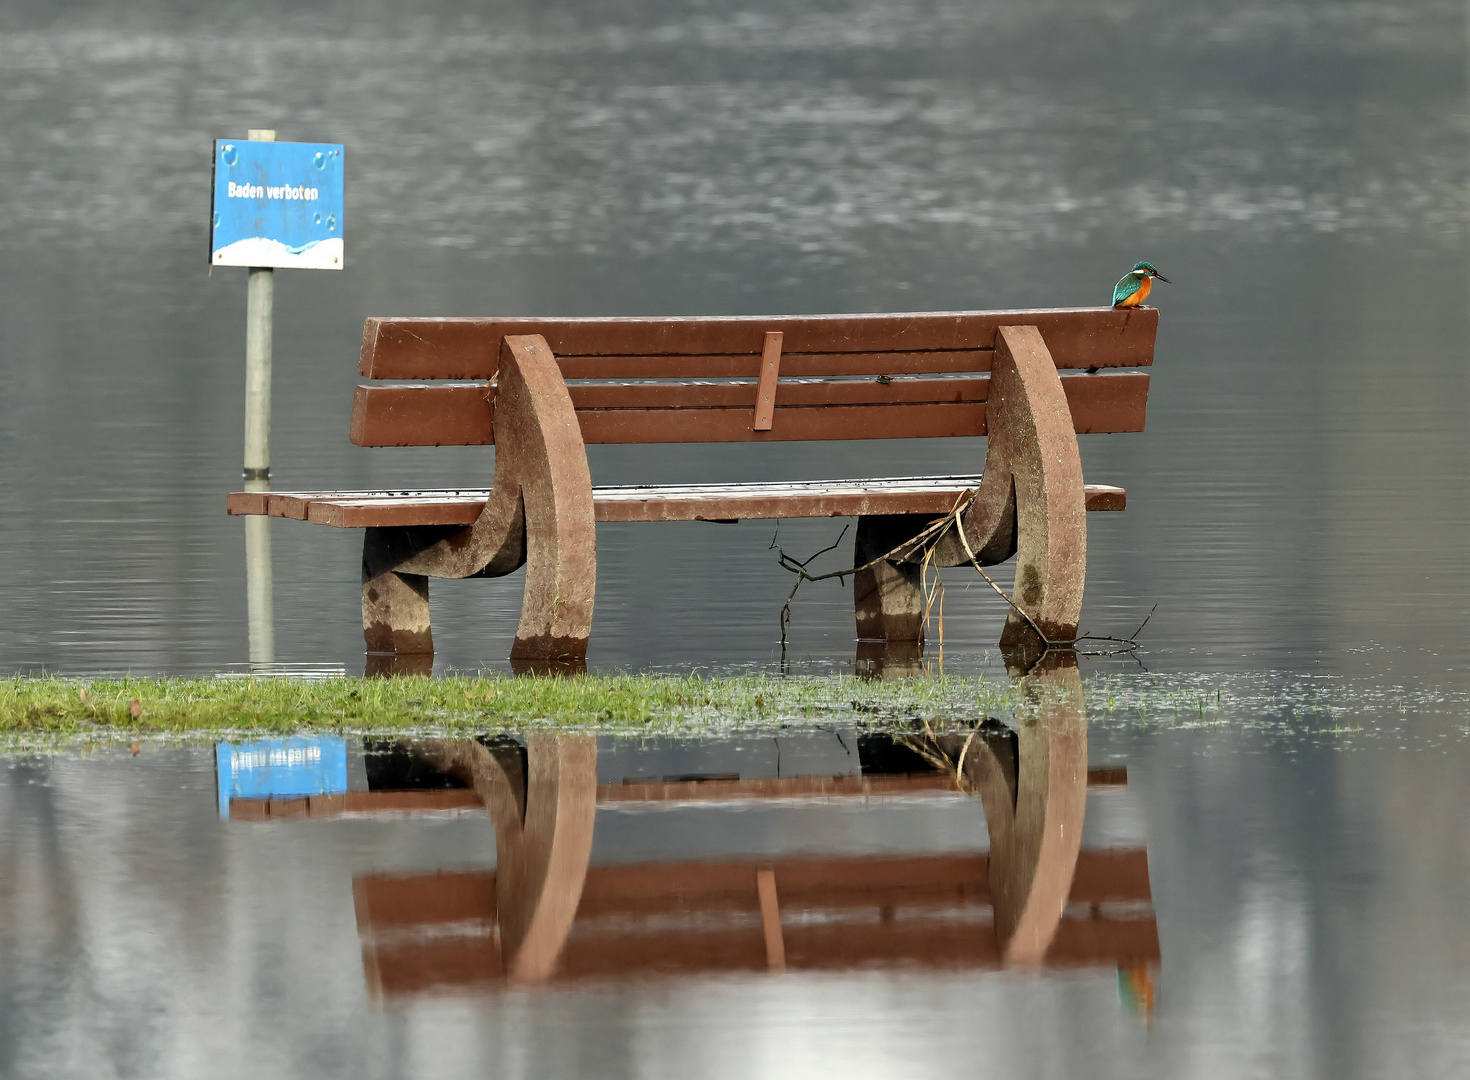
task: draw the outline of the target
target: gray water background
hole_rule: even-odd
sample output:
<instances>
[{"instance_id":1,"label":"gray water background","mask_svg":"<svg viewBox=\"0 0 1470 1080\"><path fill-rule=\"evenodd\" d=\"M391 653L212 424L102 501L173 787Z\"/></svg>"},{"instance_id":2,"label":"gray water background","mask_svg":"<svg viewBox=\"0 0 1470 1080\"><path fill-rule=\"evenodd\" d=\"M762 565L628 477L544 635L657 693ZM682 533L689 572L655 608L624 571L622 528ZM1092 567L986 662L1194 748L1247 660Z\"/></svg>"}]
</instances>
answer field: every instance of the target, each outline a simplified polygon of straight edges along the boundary
<instances>
[{"instance_id":1,"label":"gray water background","mask_svg":"<svg viewBox=\"0 0 1470 1080\"><path fill-rule=\"evenodd\" d=\"M346 440L361 320L368 315L765 313L1095 304L1135 259L1152 258L1168 275L1146 433L1082 440L1087 477L1128 487L1129 511L1091 517L1086 628L1127 632L1156 604L1143 659L1171 687L1225 695L1224 717L1095 718L1089 760L1128 764L1133 832L1147 843L1163 955L1158 1013L1147 1027L1120 1011L1111 977L838 975L457 1000L384 1011L367 998L346 883L361 870L490 862L494 841L486 820L237 827L218 821L210 748L189 746L9 756L0 770L0 1076L874 1076L1443 1077L1469 1072L1467 578L1467 39L1465 7L1447 3L571 3L108 4L10 0L0 23L0 670L207 672L246 661L243 527L222 508L240 473L244 272L205 273L209 141L273 125L284 139L343 141L348 151L347 271L278 276L274 478L278 488L485 483L488 450L360 450ZM599 669L768 666L789 579L775 567L768 524L603 527L592 665ZM600 820L597 858L695 857L714 851L967 850L984 846L977 808L899 812L878 808ZM942 443L592 449L598 483L965 471L978 465L983 445ZM360 664L357 535L275 522L277 655L304 665ZM502 668L519 606L519 580L434 583L440 666ZM848 595L831 584L802 592L792 652L820 669L851 661ZM963 668L995 638L1000 602L954 578L946 605L946 658ZM832 541L837 525L783 524L782 543L802 554Z\"/></svg>"},{"instance_id":2,"label":"gray water background","mask_svg":"<svg viewBox=\"0 0 1470 1080\"><path fill-rule=\"evenodd\" d=\"M349 156L346 271L278 273L273 479L278 489L488 484L489 449L362 450L346 439L361 322L368 315L750 313L943 309L1098 304L1135 259L1152 258L1178 283L1155 293L1163 312L1146 433L1083 439L1087 477L1129 488L1127 513L1092 516L1085 628L1127 633L1157 604L1147 637L1155 667L1361 671L1368 648L1378 669L1416 675L1465 670L1467 302L1465 13L1457 4L943 3L678 4L645 0L613 4L73 4L9 3L0 14L0 357L0 668L195 672L246 661L243 523L223 515L223 494L237 486L242 445L244 270L206 270L210 140L272 125L283 139L343 141ZM775 566L770 523L603 526L592 664L597 668L765 665L776 655L777 613L792 580ZM939 441L592 449L596 483L939 473L979 468L983 442ZM357 533L274 523L277 658L298 664L360 663ZM519 608L519 579L434 583L440 666L502 667ZM833 583L807 589L794 616L793 656L850 663L853 630L847 591ZM992 593L949 591L944 632L949 660L990 645L1004 612ZM783 524L781 544L803 556L837 537L831 521Z\"/></svg>"}]
</instances>

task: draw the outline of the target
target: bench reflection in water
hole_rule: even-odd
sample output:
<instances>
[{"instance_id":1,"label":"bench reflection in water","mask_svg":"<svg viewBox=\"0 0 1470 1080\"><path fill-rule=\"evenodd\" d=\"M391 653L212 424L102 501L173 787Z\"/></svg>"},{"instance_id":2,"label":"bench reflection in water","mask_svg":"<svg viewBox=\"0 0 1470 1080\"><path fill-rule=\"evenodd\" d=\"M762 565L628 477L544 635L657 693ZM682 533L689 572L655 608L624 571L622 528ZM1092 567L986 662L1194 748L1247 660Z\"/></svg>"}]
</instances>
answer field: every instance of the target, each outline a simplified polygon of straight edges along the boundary
<instances>
[{"instance_id":1,"label":"bench reflection in water","mask_svg":"<svg viewBox=\"0 0 1470 1080\"><path fill-rule=\"evenodd\" d=\"M861 775L635 779L598 784L596 736L538 733L515 740L420 740L399 744L400 758L458 788L363 792L273 801L247 811L241 799L232 802L231 817L249 819L433 810L488 811L496 832L497 868L357 876L354 897L367 983L378 997L487 992L507 986L596 979L791 970L878 968L950 969L1115 967L1125 995L1148 1011L1159 947L1144 848L1081 849L1088 787L1126 784L1123 769L1088 769L1086 721L1075 655L1053 653L1021 680L1028 706L1015 729L992 720L966 733L910 740L908 745L937 766L926 771ZM917 795L980 799L990 838L989 854L787 856L589 866L598 805Z\"/></svg>"}]
</instances>

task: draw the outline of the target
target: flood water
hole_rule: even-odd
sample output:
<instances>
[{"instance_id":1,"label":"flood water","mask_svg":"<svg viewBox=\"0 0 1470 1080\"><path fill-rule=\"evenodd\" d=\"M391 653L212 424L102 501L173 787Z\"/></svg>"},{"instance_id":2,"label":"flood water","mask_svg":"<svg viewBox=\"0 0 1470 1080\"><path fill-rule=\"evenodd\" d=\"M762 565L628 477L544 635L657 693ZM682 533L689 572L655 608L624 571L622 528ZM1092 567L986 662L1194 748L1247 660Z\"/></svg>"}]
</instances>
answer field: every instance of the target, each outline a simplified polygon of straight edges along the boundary
<instances>
[{"instance_id":1,"label":"flood water","mask_svg":"<svg viewBox=\"0 0 1470 1080\"><path fill-rule=\"evenodd\" d=\"M1091 515L1084 630L1126 635L1153 609L1138 658L1084 659L1068 718L981 738L998 773L926 771L847 714L822 728L638 741L504 732L451 749L345 740L315 747L351 775L316 807L280 790L230 799L219 747L197 744L83 748L0 758L0 1076L1454 1076L1470 1071L1470 798L1470 490L1470 90L1464 5L1416 3L936 0L313 3L9 2L0 22L0 671L209 673L248 664L244 523L223 513L241 472L245 274L205 266L210 140L259 127L347 147L346 271L277 273L272 481L278 489L484 486L494 465L489 449L365 450L347 441L362 319L371 315L739 314L1063 306L1099 303L1138 258L1167 273L1146 432L1082 439L1087 480L1127 487L1127 513ZM779 670L778 612L793 582L777 565L770 523L601 526L593 670ZM983 441L591 448L597 484L952 473L979 470ZM311 671L361 671L358 534L273 520L275 660ZM519 610L519 577L433 583L438 669L503 671ZM831 581L802 588L787 657L797 673L853 670L851 594ZM1000 600L956 571L946 575L944 669L999 673ZM562 777L560 878L537 893L533 796L538 767ZM802 556L836 540L840 522L782 522L779 544ZM1004 775L1013 810L1043 823L996 845ZM1061 916L1019 935L1008 928L1049 888ZM1080 851L1055 839L1081 821Z\"/></svg>"}]
</instances>

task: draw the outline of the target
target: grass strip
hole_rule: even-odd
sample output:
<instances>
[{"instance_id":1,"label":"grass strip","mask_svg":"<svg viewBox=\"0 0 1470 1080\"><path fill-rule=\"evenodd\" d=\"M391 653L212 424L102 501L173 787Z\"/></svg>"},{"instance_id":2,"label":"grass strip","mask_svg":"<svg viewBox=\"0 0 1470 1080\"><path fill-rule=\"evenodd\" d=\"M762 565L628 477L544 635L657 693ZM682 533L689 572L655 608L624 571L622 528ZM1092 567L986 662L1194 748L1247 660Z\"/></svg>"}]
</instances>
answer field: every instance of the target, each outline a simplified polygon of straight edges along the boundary
<instances>
[{"instance_id":1,"label":"grass strip","mask_svg":"<svg viewBox=\"0 0 1470 1080\"><path fill-rule=\"evenodd\" d=\"M957 722L1011 710L1019 700L1014 684L994 678L941 676L885 682L840 676L782 678L755 676L590 675L570 677L457 676L426 678L308 680L284 677L112 678L16 677L0 681L0 739L13 745L79 737L123 737L157 735L277 734L306 731L363 732L525 730L556 727L632 733L658 733L862 721L867 724L906 723L922 718Z\"/></svg>"},{"instance_id":2,"label":"grass strip","mask_svg":"<svg viewBox=\"0 0 1470 1080\"><path fill-rule=\"evenodd\" d=\"M629 735L716 735L740 731L859 726L871 730L963 730L986 716L1019 723L1034 712L1016 683L1002 676L934 674L885 682L841 675L704 675L632 674L542 678L483 675L384 679L283 677L70 678L53 676L0 678L0 751L141 738L206 738L303 732L456 733L574 729ZM1084 707L1092 728L1143 730L1234 729L1281 734L1397 738L1430 716L1450 720L1457 738L1470 737L1470 691L1368 678L1306 676L1271 671L1238 673L1091 673L1084 678Z\"/></svg>"}]
</instances>

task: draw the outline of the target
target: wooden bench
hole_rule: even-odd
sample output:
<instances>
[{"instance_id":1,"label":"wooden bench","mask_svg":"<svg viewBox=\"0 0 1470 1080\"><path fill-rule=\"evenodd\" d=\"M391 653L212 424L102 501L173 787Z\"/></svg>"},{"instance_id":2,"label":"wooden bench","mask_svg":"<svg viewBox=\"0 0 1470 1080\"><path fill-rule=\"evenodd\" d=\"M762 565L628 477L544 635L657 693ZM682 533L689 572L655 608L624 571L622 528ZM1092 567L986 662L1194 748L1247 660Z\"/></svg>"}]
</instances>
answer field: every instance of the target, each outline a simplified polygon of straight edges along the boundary
<instances>
[{"instance_id":1,"label":"wooden bench","mask_svg":"<svg viewBox=\"0 0 1470 1080\"><path fill-rule=\"evenodd\" d=\"M1149 384L1146 366L1152 364L1157 309L1087 309L768 317L367 319L359 371L377 383L356 388L350 438L360 446L496 445L492 486L454 491L237 492L228 496L229 513L277 516L364 530L362 619L369 653L433 655L427 579L506 575L526 565L525 598L511 659L528 664L581 662L590 633L596 578L595 522L857 516L856 567L894 551L854 577L859 638L922 641L921 562L926 554L935 565L995 564L1019 555L1013 604L1002 641L1073 639L1080 613L1086 557L1085 510L1123 510L1122 488L1083 485L1076 434L1142 431ZM592 487L585 445L970 437L989 435L983 475L731 484ZM898 552L930 522L963 506L960 527Z\"/></svg>"}]
</instances>

